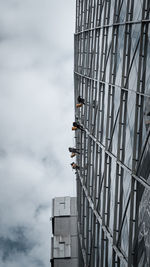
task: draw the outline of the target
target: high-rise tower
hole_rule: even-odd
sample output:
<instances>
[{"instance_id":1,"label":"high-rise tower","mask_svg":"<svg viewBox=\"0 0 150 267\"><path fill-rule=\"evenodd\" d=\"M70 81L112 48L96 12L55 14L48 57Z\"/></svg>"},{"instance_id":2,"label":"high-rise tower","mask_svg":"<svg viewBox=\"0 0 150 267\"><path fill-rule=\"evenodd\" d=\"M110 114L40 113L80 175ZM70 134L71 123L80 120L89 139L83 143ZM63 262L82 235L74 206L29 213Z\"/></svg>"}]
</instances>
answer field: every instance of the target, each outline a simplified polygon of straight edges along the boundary
<instances>
[{"instance_id":1,"label":"high-rise tower","mask_svg":"<svg viewBox=\"0 0 150 267\"><path fill-rule=\"evenodd\" d=\"M75 120L83 126L83 130L78 129L75 131L76 147L81 152L77 157L77 164L80 168L77 172L77 186L78 228L84 266L95 267L127 266L150 267L150 24L150 0L76 0L76 29L74 38L75 42L74 77L75 91ZM79 95L82 99L83 104L78 99Z\"/></svg>"}]
</instances>

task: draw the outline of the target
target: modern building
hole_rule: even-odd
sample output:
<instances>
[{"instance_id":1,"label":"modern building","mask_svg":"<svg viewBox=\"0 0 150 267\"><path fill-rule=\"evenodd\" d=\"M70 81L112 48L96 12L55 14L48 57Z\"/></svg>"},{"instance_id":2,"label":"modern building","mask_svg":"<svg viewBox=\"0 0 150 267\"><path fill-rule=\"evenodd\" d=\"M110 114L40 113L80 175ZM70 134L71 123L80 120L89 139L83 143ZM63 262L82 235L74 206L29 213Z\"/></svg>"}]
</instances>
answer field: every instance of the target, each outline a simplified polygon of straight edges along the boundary
<instances>
[{"instance_id":1,"label":"modern building","mask_svg":"<svg viewBox=\"0 0 150 267\"><path fill-rule=\"evenodd\" d=\"M52 204L52 230L53 236L51 239L51 266L54 267L78 267L78 246L77 225L77 215L76 198L74 197L58 197L53 199Z\"/></svg>"},{"instance_id":2,"label":"modern building","mask_svg":"<svg viewBox=\"0 0 150 267\"><path fill-rule=\"evenodd\" d=\"M75 120L80 123L83 130L78 129L75 131L76 147L81 152L77 157L76 163L80 169L76 171L77 179L77 195L78 227L82 257L80 267L109 267L114 266L127 267L150 267L150 261L150 0L76 0L76 28L74 38L75 51L74 58L74 83L75 105ZM78 96L85 101L76 107Z\"/></svg>"}]
</instances>

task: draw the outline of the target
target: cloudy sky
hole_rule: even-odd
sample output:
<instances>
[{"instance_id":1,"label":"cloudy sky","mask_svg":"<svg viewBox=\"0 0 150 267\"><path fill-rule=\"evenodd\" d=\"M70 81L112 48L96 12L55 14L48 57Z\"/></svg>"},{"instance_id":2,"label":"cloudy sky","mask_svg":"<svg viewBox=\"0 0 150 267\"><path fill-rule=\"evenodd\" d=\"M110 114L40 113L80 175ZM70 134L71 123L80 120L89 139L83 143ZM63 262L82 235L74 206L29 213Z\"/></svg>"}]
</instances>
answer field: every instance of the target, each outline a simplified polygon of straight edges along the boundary
<instances>
[{"instance_id":1,"label":"cloudy sky","mask_svg":"<svg viewBox=\"0 0 150 267\"><path fill-rule=\"evenodd\" d=\"M0 180L1 184L0 189L0 267L44 267L49 266L50 252L50 233L51 199L56 196L75 195L75 177L69 164L71 162L67 149L74 142L71 130L71 125L73 117L73 41L75 10L75 0L63 0L59 1L49 0L0 0Z\"/></svg>"}]
</instances>

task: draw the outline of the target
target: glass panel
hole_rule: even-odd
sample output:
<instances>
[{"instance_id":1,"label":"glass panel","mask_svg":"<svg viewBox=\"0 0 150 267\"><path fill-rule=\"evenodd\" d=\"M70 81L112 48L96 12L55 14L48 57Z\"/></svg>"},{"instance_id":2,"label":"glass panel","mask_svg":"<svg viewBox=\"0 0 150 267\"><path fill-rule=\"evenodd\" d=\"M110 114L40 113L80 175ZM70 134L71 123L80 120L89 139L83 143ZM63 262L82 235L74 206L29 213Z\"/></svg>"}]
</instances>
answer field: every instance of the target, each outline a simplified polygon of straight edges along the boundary
<instances>
[{"instance_id":1,"label":"glass panel","mask_svg":"<svg viewBox=\"0 0 150 267\"><path fill-rule=\"evenodd\" d=\"M105 81L108 82L109 82L110 69L110 65L111 51L110 47L112 42L112 28L113 27L109 28L108 37L107 52L107 61L105 69L105 76L106 74Z\"/></svg>"},{"instance_id":2,"label":"glass panel","mask_svg":"<svg viewBox=\"0 0 150 267\"><path fill-rule=\"evenodd\" d=\"M118 242L120 245L125 254L128 255L128 250L129 232L129 227L130 209L130 199L131 181L131 177L128 172L124 171L123 172L123 178L121 181L123 182L121 186L121 194L122 208L122 212L119 229L119 233L118 238L119 238Z\"/></svg>"},{"instance_id":3,"label":"glass panel","mask_svg":"<svg viewBox=\"0 0 150 267\"><path fill-rule=\"evenodd\" d=\"M117 60L116 65L117 63L116 70L116 85L117 85L121 86L122 72L123 55L124 43L124 33L125 27L123 26L119 26L118 41L118 47L117 56Z\"/></svg>"},{"instance_id":4,"label":"glass panel","mask_svg":"<svg viewBox=\"0 0 150 267\"><path fill-rule=\"evenodd\" d=\"M134 0L134 8L133 17L133 21L138 21L136 20L140 21L142 18L142 2L144 2L140 0L136 0L135 2Z\"/></svg>"},{"instance_id":5,"label":"glass panel","mask_svg":"<svg viewBox=\"0 0 150 267\"><path fill-rule=\"evenodd\" d=\"M111 267L112 265L112 246L109 241L108 239L108 265L105 265Z\"/></svg>"},{"instance_id":6,"label":"glass panel","mask_svg":"<svg viewBox=\"0 0 150 267\"><path fill-rule=\"evenodd\" d=\"M127 112L126 130L126 134L125 151L125 165L127 165L131 170L132 166L132 161L133 143L134 129L135 111L135 100L136 96L134 92L129 91L128 94Z\"/></svg>"},{"instance_id":7,"label":"glass panel","mask_svg":"<svg viewBox=\"0 0 150 267\"><path fill-rule=\"evenodd\" d=\"M127 0L123 0L125 1L119 1L121 2L120 7L121 7L120 16L120 22L124 22L126 19L126 14L127 4Z\"/></svg>"},{"instance_id":8,"label":"glass panel","mask_svg":"<svg viewBox=\"0 0 150 267\"><path fill-rule=\"evenodd\" d=\"M109 24L112 24L113 22L114 9L115 3L114 1L110 1L110 6L111 4L110 9L110 20ZM112 13L112 11L113 11L113 12Z\"/></svg>"},{"instance_id":9,"label":"glass panel","mask_svg":"<svg viewBox=\"0 0 150 267\"><path fill-rule=\"evenodd\" d=\"M113 154L116 156L117 156L117 152L118 138L119 121L119 115L120 99L120 89L119 87L115 87L114 100L114 121L111 134L112 140L113 141L110 141L112 145L111 144L112 148L112 150L111 148Z\"/></svg>"},{"instance_id":10,"label":"glass panel","mask_svg":"<svg viewBox=\"0 0 150 267\"><path fill-rule=\"evenodd\" d=\"M140 24L133 24L132 29L131 47L130 64L132 63L132 67L130 71L129 80L128 79L129 84L128 88L129 88L135 91L137 90L137 78L139 58L139 42L141 26ZM133 64L132 62L133 59Z\"/></svg>"}]
</instances>

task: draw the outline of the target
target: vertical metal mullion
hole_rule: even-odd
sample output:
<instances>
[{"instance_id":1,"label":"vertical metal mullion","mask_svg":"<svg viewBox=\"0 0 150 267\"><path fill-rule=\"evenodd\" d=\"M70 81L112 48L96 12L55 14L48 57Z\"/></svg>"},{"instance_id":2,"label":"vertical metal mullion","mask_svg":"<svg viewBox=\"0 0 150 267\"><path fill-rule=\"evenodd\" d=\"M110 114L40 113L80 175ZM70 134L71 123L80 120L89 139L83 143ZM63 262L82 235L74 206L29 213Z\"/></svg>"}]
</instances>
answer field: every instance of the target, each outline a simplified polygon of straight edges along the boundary
<instances>
[{"instance_id":1,"label":"vertical metal mullion","mask_svg":"<svg viewBox=\"0 0 150 267\"><path fill-rule=\"evenodd\" d=\"M79 0L79 31L81 31L82 30L81 25L81 14L82 16L81 11L81 4L82 0Z\"/></svg>"},{"instance_id":2,"label":"vertical metal mullion","mask_svg":"<svg viewBox=\"0 0 150 267\"><path fill-rule=\"evenodd\" d=\"M91 198L94 203L94 188L95 182L94 177L95 179L94 174L95 168L94 167L94 163L95 149L95 144L93 141L93 148L91 158L91 185L90 183L91 189Z\"/></svg>"},{"instance_id":3,"label":"vertical metal mullion","mask_svg":"<svg viewBox=\"0 0 150 267\"><path fill-rule=\"evenodd\" d=\"M91 4L91 28L94 28L94 10L93 1L95 0L90 0L92 1Z\"/></svg>"},{"instance_id":4,"label":"vertical metal mullion","mask_svg":"<svg viewBox=\"0 0 150 267\"><path fill-rule=\"evenodd\" d=\"M92 28L91 27L91 1L93 0L89 0L89 4L88 15L88 19L87 23L88 25L88 29Z\"/></svg>"},{"instance_id":5,"label":"vertical metal mullion","mask_svg":"<svg viewBox=\"0 0 150 267\"><path fill-rule=\"evenodd\" d=\"M92 135L96 136L94 135L96 135L95 132L97 132L96 129L97 124L96 123L97 119L98 105L97 101L98 89L98 82L96 82L98 81L94 82L95 87L94 85L95 94L93 105L94 112L93 113L93 124L92 122L93 126L92 131Z\"/></svg>"},{"instance_id":6,"label":"vertical metal mullion","mask_svg":"<svg viewBox=\"0 0 150 267\"><path fill-rule=\"evenodd\" d=\"M85 238L86 240L85 233L85 220L86 212L85 205L86 199L85 194L83 189L83 212L82 223L83 227L82 242L82 249L83 247L85 251Z\"/></svg>"},{"instance_id":7,"label":"vertical metal mullion","mask_svg":"<svg viewBox=\"0 0 150 267\"><path fill-rule=\"evenodd\" d=\"M81 204L82 200L81 202L82 195L81 191L82 193L82 186L79 180L79 197L80 195L79 200L80 198L79 204L80 202L79 209L79 215L78 213L79 218L80 230L81 233Z\"/></svg>"},{"instance_id":8,"label":"vertical metal mullion","mask_svg":"<svg viewBox=\"0 0 150 267\"><path fill-rule=\"evenodd\" d=\"M100 7L99 10L99 22L98 26L103 24L101 22L102 13L104 6L104 0L100 0L99 7Z\"/></svg>"},{"instance_id":9,"label":"vertical metal mullion","mask_svg":"<svg viewBox=\"0 0 150 267\"><path fill-rule=\"evenodd\" d=\"M83 70L82 74L85 75L86 73L86 67L85 63L86 55L86 32L84 32L82 33L83 37L83 52L82 65Z\"/></svg>"},{"instance_id":10,"label":"vertical metal mullion","mask_svg":"<svg viewBox=\"0 0 150 267\"><path fill-rule=\"evenodd\" d=\"M78 67L79 63L78 65L79 59L79 35L76 35L76 44L77 42L76 48L77 46L76 52L76 56L77 54L76 59L76 71L78 72L79 67L78 69Z\"/></svg>"},{"instance_id":11,"label":"vertical metal mullion","mask_svg":"<svg viewBox=\"0 0 150 267\"><path fill-rule=\"evenodd\" d=\"M84 57L84 44L85 42L84 37L84 33L82 33L80 34L81 38L81 72L80 73L84 75L84 67L83 63Z\"/></svg>"},{"instance_id":12,"label":"vertical metal mullion","mask_svg":"<svg viewBox=\"0 0 150 267\"><path fill-rule=\"evenodd\" d=\"M98 151L98 147L97 143L95 148L96 152L96 157L94 169L95 169L95 186L94 190L95 188L94 197L94 205L96 208L98 196L97 192L98 188L97 184L98 186L98 176L99 178L98 174L98 170L99 172L98 167L98 161L99 155Z\"/></svg>"},{"instance_id":13,"label":"vertical metal mullion","mask_svg":"<svg viewBox=\"0 0 150 267\"><path fill-rule=\"evenodd\" d=\"M104 54L104 32L105 28L103 28L102 31L102 41L103 39L101 50L101 54L100 59L101 57L100 64L100 80L102 80L102 78L103 72L102 74L103 70L103 66Z\"/></svg>"},{"instance_id":14,"label":"vertical metal mullion","mask_svg":"<svg viewBox=\"0 0 150 267\"><path fill-rule=\"evenodd\" d=\"M87 2L86 8L86 12L85 23L85 29L89 28L88 27L88 14L89 10L88 12L89 4L89 0L88 0L84 2Z\"/></svg>"},{"instance_id":15,"label":"vertical metal mullion","mask_svg":"<svg viewBox=\"0 0 150 267\"><path fill-rule=\"evenodd\" d=\"M91 121L90 123L91 117L90 118L91 110L91 103L90 105L91 99L91 80L88 80L88 104L87 102L88 107L87 118L88 120L87 127L89 130L90 125Z\"/></svg>"},{"instance_id":16,"label":"vertical metal mullion","mask_svg":"<svg viewBox=\"0 0 150 267\"><path fill-rule=\"evenodd\" d=\"M95 78L95 67L96 53L96 29L94 29L93 32L93 39L92 50L93 54L92 67L92 76L91 74L92 78Z\"/></svg>"},{"instance_id":17,"label":"vertical metal mullion","mask_svg":"<svg viewBox=\"0 0 150 267\"><path fill-rule=\"evenodd\" d=\"M99 64L99 51L100 37L100 29L96 29L96 43L97 41L96 48L97 48L96 51L97 55L96 60L95 62L97 63L95 63L96 67L96 73L95 78L98 79Z\"/></svg>"},{"instance_id":18,"label":"vertical metal mullion","mask_svg":"<svg viewBox=\"0 0 150 267\"><path fill-rule=\"evenodd\" d=\"M80 229L82 229L80 231L83 237L83 221L82 218L83 218L83 188L82 188L82 185L81 185L81 202L80 202L81 208L80 208L81 209L81 214L80 214ZM80 183L81 184L81 183Z\"/></svg>"},{"instance_id":19,"label":"vertical metal mullion","mask_svg":"<svg viewBox=\"0 0 150 267\"><path fill-rule=\"evenodd\" d=\"M106 188L107 176L108 160L108 156L105 152L104 170L104 176L103 191L103 200L102 215L102 223L105 227L106 222L105 218L106 214L105 208L106 202ZM105 239L105 235L102 229L101 249L101 266L103 267L104 262L105 260L103 252L105 243L106 241Z\"/></svg>"},{"instance_id":20,"label":"vertical metal mullion","mask_svg":"<svg viewBox=\"0 0 150 267\"><path fill-rule=\"evenodd\" d=\"M88 262L89 257L88 253L89 239L89 218L90 220L89 215L89 203L87 199L87 216L86 231L86 237L87 235L86 244L86 262Z\"/></svg>"},{"instance_id":21,"label":"vertical metal mullion","mask_svg":"<svg viewBox=\"0 0 150 267\"><path fill-rule=\"evenodd\" d=\"M89 64L90 60L90 53L89 55L90 51L89 53L90 49L90 30L88 30L87 35L87 41L86 52L87 50L86 62L87 70L86 74L88 77L89 66L90 62Z\"/></svg>"},{"instance_id":22,"label":"vertical metal mullion","mask_svg":"<svg viewBox=\"0 0 150 267\"><path fill-rule=\"evenodd\" d=\"M90 97L91 95L89 102L90 102L89 105L89 127L88 128L91 133L92 131L93 125L92 124L93 110L93 96L94 90L93 85L94 87L94 82L95 81L91 80L90 85Z\"/></svg>"},{"instance_id":23,"label":"vertical metal mullion","mask_svg":"<svg viewBox=\"0 0 150 267\"><path fill-rule=\"evenodd\" d=\"M111 105L110 107L111 99L111 85L109 85L108 94L108 98L107 102L108 100L107 104L108 102L107 107L107 113L106 128L106 136L105 145L106 149L108 149L109 139L110 139L109 134L110 120L111 116L110 113Z\"/></svg>"},{"instance_id":24,"label":"vertical metal mullion","mask_svg":"<svg viewBox=\"0 0 150 267\"><path fill-rule=\"evenodd\" d=\"M84 116L85 120L84 118L84 125L86 129L87 127L88 123L88 119L87 115L88 117L87 113L88 101L88 81L85 77L85 103L84 112Z\"/></svg>"},{"instance_id":25,"label":"vertical metal mullion","mask_svg":"<svg viewBox=\"0 0 150 267\"><path fill-rule=\"evenodd\" d=\"M123 218L122 213L124 212L122 211L123 205L123 179L125 179L124 174L124 170L121 166L120 169L120 173L119 180L120 188L119 186L120 191L119 194L118 203L117 203L119 207L118 214L118 223L117 232L118 230L117 235L117 240L119 240L118 239L119 232ZM119 239L120 240L116 242L118 243L116 244L120 247L121 247L121 243L120 241L122 239ZM121 236L121 233L120 234Z\"/></svg>"},{"instance_id":26,"label":"vertical metal mullion","mask_svg":"<svg viewBox=\"0 0 150 267\"><path fill-rule=\"evenodd\" d=\"M85 79L83 76L82 83L82 88L81 97L85 99L85 93L86 89L85 86L86 88L85 83ZM85 105L83 105L81 111L81 123L84 124L85 124Z\"/></svg>"},{"instance_id":27,"label":"vertical metal mullion","mask_svg":"<svg viewBox=\"0 0 150 267\"><path fill-rule=\"evenodd\" d=\"M101 263L100 258L100 230L101 232L100 226L101 228L99 221L98 223L98 228L97 232L98 232L97 244L98 250L96 262L96 267L99 267L100 265L100 261Z\"/></svg>"},{"instance_id":28,"label":"vertical metal mullion","mask_svg":"<svg viewBox=\"0 0 150 267\"><path fill-rule=\"evenodd\" d=\"M109 156L108 169L107 176L106 187L107 191L106 189L107 197L107 204L105 209L106 211L106 227L110 228L109 227L110 219L110 200L111 184L111 159ZM105 262L105 266L109 267L108 264L108 259L109 255L108 257L109 251L108 242L109 242L107 238L106 245L106 249Z\"/></svg>"},{"instance_id":29,"label":"vertical metal mullion","mask_svg":"<svg viewBox=\"0 0 150 267\"><path fill-rule=\"evenodd\" d=\"M94 239L94 252L93 255L94 253L93 262L93 267L96 267L97 263L98 249L98 222L96 216L95 217L95 231L94 236L95 234Z\"/></svg>"},{"instance_id":30,"label":"vertical metal mullion","mask_svg":"<svg viewBox=\"0 0 150 267\"><path fill-rule=\"evenodd\" d=\"M104 32L103 36L103 40L105 40L105 47L103 52L104 54L104 59L103 64L104 62L103 67L102 80L105 80L106 69L106 65L108 60L110 48L109 49L108 51L108 36L109 28L111 27L104 27L103 30L104 30L103 34ZM107 25L109 24L110 12L111 1L109 0L105 2L104 18L104 26L105 24Z\"/></svg>"},{"instance_id":31,"label":"vertical metal mullion","mask_svg":"<svg viewBox=\"0 0 150 267\"><path fill-rule=\"evenodd\" d=\"M81 34L78 35L79 39L79 51L78 64L78 72L80 73L81 72L82 74L81 65L81 49L82 43L81 38Z\"/></svg>"},{"instance_id":32,"label":"vertical metal mullion","mask_svg":"<svg viewBox=\"0 0 150 267\"><path fill-rule=\"evenodd\" d=\"M82 32L84 28L83 25L84 14L83 5L83 0L81 2L81 30Z\"/></svg>"},{"instance_id":33,"label":"vertical metal mullion","mask_svg":"<svg viewBox=\"0 0 150 267\"><path fill-rule=\"evenodd\" d=\"M88 231L88 242L87 246L88 250L87 251L88 255L87 259L89 263L91 252L91 242L90 242L92 239L92 211L90 205L89 207L89 215L90 213L89 218L89 223L87 231Z\"/></svg>"},{"instance_id":34,"label":"vertical metal mullion","mask_svg":"<svg viewBox=\"0 0 150 267\"><path fill-rule=\"evenodd\" d=\"M99 134L100 120L100 112L101 106L100 108L101 97L101 93L100 84L98 81L98 108L97 123L97 131L96 136L99 141Z\"/></svg>"},{"instance_id":35,"label":"vertical metal mullion","mask_svg":"<svg viewBox=\"0 0 150 267\"><path fill-rule=\"evenodd\" d=\"M85 155L84 153L84 180L85 186L87 186L88 180L88 139L89 139L85 131L84 133L84 137L85 135L84 141L85 139L84 144L85 144L84 151Z\"/></svg>"},{"instance_id":36,"label":"vertical metal mullion","mask_svg":"<svg viewBox=\"0 0 150 267\"><path fill-rule=\"evenodd\" d=\"M91 151L90 160L90 165L89 163L90 167L89 184L89 195L92 199L92 188L93 178L92 173L93 167L93 163L92 159L94 158L92 158L94 147L94 142L95 141L91 140Z\"/></svg>"},{"instance_id":37,"label":"vertical metal mullion","mask_svg":"<svg viewBox=\"0 0 150 267\"><path fill-rule=\"evenodd\" d=\"M81 166L80 171L82 177L83 174L83 167L84 169L83 160L83 155L84 157L83 152L83 133L84 132L80 131L80 137L81 139L80 152L81 157L80 162L80 168Z\"/></svg>"},{"instance_id":38,"label":"vertical metal mullion","mask_svg":"<svg viewBox=\"0 0 150 267\"><path fill-rule=\"evenodd\" d=\"M84 191L82 187L82 216L81 220L82 224L82 237L84 237L84 202L85 200ZM84 238L82 238L82 248L84 245Z\"/></svg>"},{"instance_id":39,"label":"vertical metal mullion","mask_svg":"<svg viewBox=\"0 0 150 267\"><path fill-rule=\"evenodd\" d=\"M87 29L86 28L86 23L87 9L87 1L84 0L84 25L83 30Z\"/></svg>"},{"instance_id":40,"label":"vertical metal mullion","mask_svg":"<svg viewBox=\"0 0 150 267\"><path fill-rule=\"evenodd\" d=\"M94 78L94 69L93 71L94 67L93 69L94 63L93 65L95 53L94 49L94 45L95 41L94 43L95 39L95 30L92 30L91 33L91 43L90 47L91 45L90 50L90 58L89 73L89 77Z\"/></svg>"},{"instance_id":41,"label":"vertical metal mullion","mask_svg":"<svg viewBox=\"0 0 150 267\"><path fill-rule=\"evenodd\" d=\"M117 237L118 225L117 221L118 222L119 211L118 206L118 201L120 193L119 191L120 177L120 167L117 163L116 169L116 173L115 190L115 196L114 209L114 213L113 230L113 244L116 245ZM112 265L112 267L115 267L116 255L116 253L113 249Z\"/></svg>"},{"instance_id":42,"label":"vertical metal mullion","mask_svg":"<svg viewBox=\"0 0 150 267\"><path fill-rule=\"evenodd\" d=\"M90 194L90 184L91 170L91 152L92 146L91 148L92 140L88 135L88 164L87 169L88 167L87 173L87 177L86 186L89 196Z\"/></svg>"},{"instance_id":43,"label":"vertical metal mullion","mask_svg":"<svg viewBox=\"0 0 150 267\"><path fill-rule=\"evenodd\" d=\"M110 197L111 183L111 159L109 156L109 167L107 181L107 188L108 186L107 191L107 198L108 198L106 210L107 212L107 223L106 223L109 228L110 218Z\"/></svg>"},{"instance_id":44,"label":"vertical metal mullion","mask_svg":"<svg viewBox=\"0 0 150 267\"><path fill-rule=\"evenodd\" d=\"M96 218L92 210L91 209L92 214L91 225L92 223L91 230L91 237L90 252L90 256L88 266L93 267L94 267L94 256L95 248L94 250L95 242L95 226Z\"/></svg>"},{"instance_id":45,"label":"vertical metal mullion","mask_svg":"<svg viewBox=\"0 0 150 267\"><path fill-rule=\"evenodd\" d=\"M98 185L97 196L99 196L97 203L96 209L99 215L100 214L102 218L102 212L100 210L100 204L101 206L100 198L101 192L102 178L103 180L102 171L102 159L101 161L102 157L102 150L103 149L99 148L100 149L99 154L99 170L98 174L99 176Z\"/></svg>"},{"instance_id":46,"label":"vertical metal mullion","mask_svg":"<svg viewBox=\"0 0 150 267\"><path fill-rule=\"evenodd\" d=\"M76 32L80 31L79 30L79 0L77 0L76 3Z\"/></svg>"},{"instance_id":47,"label":"vertical metal mullion","mask_svg":"<svg viewBox=\"0 0 150 267\"><path fill-rule=\"evenodd\" d=\"M103 139L103 135L104 129L103 130L104 124L104 109L105 103L104 105L105 95L105 84L101 84L102 88L102 92L101 90L102 94L102 105L101 120L101 130L100 128L101 132L101 136L100 140L102 143Z\"/></svg>"},{"instance_id":48,"label":"vertical metal mullion","mask_svg":"<svg viewBox=\"0 0 150 267\"><path fill-rule=\"evenodd\" d=\"M97 15L97 11L96 13L97 9L97 2L99 1L95 0L94 1L94 8L93 15L94 21L93 25L94 29L96 27Z\"/></svg>"},{"instance_id":49,"label":"vertical metal mullion","mask_svg":"<svg viewBox=\"0 0 150 267\"><path fill-rule=\"evenodd\" d=\"M83 97L84 85L84 77L81 77L80 84L80 89L79 94L78 97L79 95ZM79 117L80 121L82 121L83 115L83 113L84 107L79 109L79 115L80 113Z\"/></svg>"}]
</instances>

